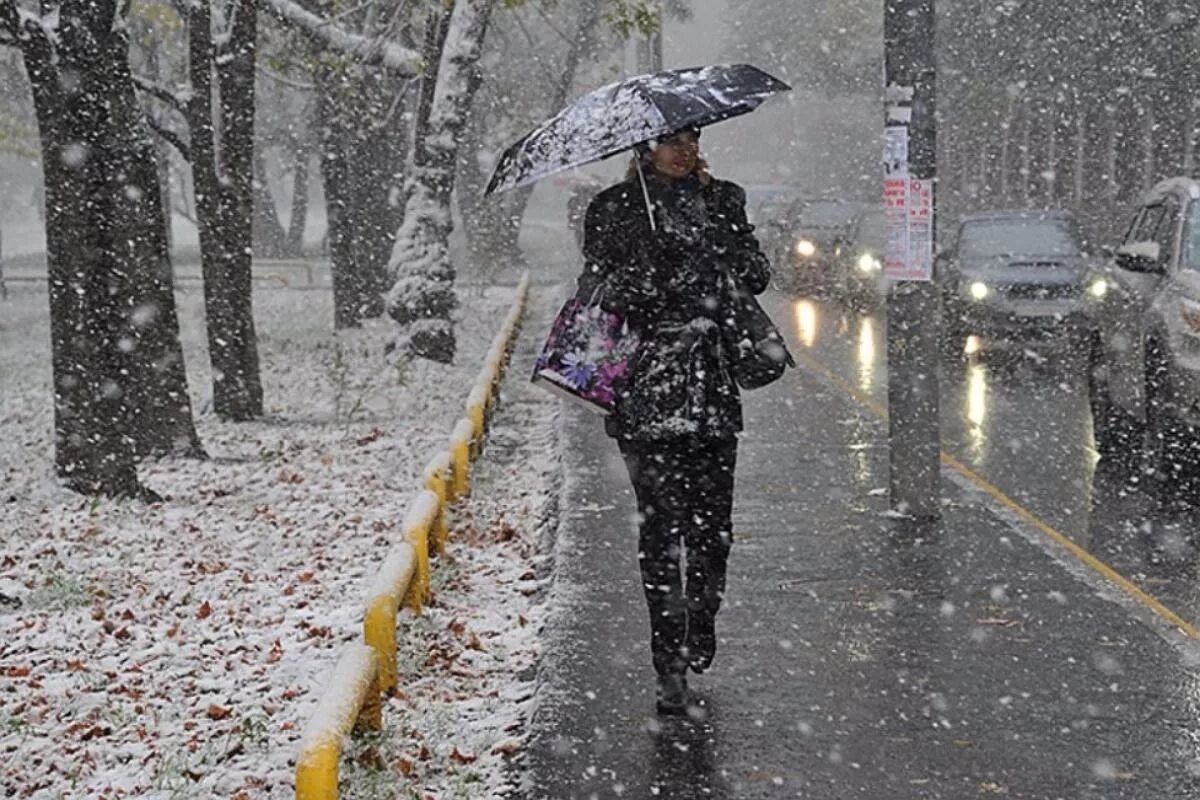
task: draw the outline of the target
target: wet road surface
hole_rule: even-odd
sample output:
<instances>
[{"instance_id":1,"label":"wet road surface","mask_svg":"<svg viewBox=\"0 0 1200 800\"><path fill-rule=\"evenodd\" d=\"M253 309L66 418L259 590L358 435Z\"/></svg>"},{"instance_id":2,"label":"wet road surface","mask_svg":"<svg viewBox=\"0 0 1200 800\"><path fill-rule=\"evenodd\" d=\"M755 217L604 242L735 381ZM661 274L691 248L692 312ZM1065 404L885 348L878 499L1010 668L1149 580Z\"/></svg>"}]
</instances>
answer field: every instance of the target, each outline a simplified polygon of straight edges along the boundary
<instances>
[{"instance_id":1,"label":"wet road surface","mask_svg":"<svg viewBox=\"0 0 1200 800\"><path fill-rule=\"evenodd\" d=\"M1133 476L1126 475L1099 460L1093 445L1084 360L1068 341L1057 347L1030 348L975 339L963 348L978 353L942 360L942 437L944 450L1031 513L1086 550L1194 626L1200 626L1200 510L1187 502L1189 491L1182 487L1176 496L1159 501ZM886 404L886 320L882 314L854 311L831 301L768 296L770 311L782 326L786 319L793 346L805 367L843 389L871 401L878 414Z\"/></svg>"},{"instance_id":2,"label":"wet road surface","mask_svg":"<svg viewBox=\"0 0 1200 800\"><path fill-rule=\"evenodd\" d=\"M882 399L880 323L871 337L853 335L865 326L814 306L812 347L796 342L813 364L747 397L747 432L741 448L729 593L718 623L719 649L714 669L690 682L706 703L697 720L664 720L654 716L646 612L638 579L633 501L620 457L593 415L565 407L563 417L565 484L555 575L556 614L549 627L530 748L525 799L648 798L1164 798L1200 796L1200 691L1197 649L1143 607L1037 545L1037 533L999 517L993 497L944 480L945 519L935 526L912 527L887 515L886 424L847 390ZM981 469L1008 467L1035 481L1026 491L1005 487L1024 503L1053 502L1053 491L1038 481L1079 487L1045 511L1055 524L1096 535L1088 501L1093 472L1085 436L1037 443L1039 450L1078 454L1077 471L1043 464L1020 441L1049 426L1050 409L1080 407L1073 420L1087 432L1086 398L1067 390L1039 394L1017 380L1045 381L1042 372L987 382L974 433L947 413L948 442ZM777 296L767 301L801 341L808 312ZM969 378L948 392L947 410L980 394ZM1015 408L1041 410L1030 422L1004 416ZM1131 513L1137 499L1122 502L1122 514Z\"/></svg>"}]
</instances>

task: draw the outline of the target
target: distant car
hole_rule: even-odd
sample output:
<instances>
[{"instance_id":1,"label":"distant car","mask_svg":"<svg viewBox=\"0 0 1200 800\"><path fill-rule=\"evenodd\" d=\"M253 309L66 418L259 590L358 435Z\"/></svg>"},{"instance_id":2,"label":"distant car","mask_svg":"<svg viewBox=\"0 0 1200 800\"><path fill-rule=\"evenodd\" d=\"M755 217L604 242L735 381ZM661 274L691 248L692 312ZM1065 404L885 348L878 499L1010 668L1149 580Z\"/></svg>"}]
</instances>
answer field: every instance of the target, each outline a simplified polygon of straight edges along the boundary
<instances>
[{"instance_id":1,"label":"distant car","mask_svg":"<svg viewBox=\"0 0 1200 800\"><path fill-rule=\"evenodd\" d=\"M883 267L886 243L886 221L884 208L878 206L871 206L858 216L837 257L837 278L838 294L844 301L857 308L872 309L880 307L886 297L887 283L883 275Z\"/></svg>"},{"instance_id":2,"label":"distant car","mask_svg":"<svg viewBox=\"0 0 1200 800\"><path fill-rule=\"evenodd\" d=\"M794 188L784 185L749 185L745 187L747 197L746 206L749 221L760 229L779 222L787 207L796 200L798 193Z\"/></svg>"},{"instance_id":3,"label":"distant car","mask_svg":"<svg viewBox=\"0 0 1200 800\"><path fill-rule=\"evenodd\" d=\"M803 200L796 203L786 216L784 233L776 244L773 261L778 281L785 290L799 293L832 294L836 289L836 265L856 218L863 208L862 204L840 199L824 200Z\"/></svg>"},{"instance_id":4,"label":"distant car","mask_svg":"<svg viewBox=\"0 0 1200 800\"><path fill-rule=\"evenodd\" d=\"M1093 298L1092 316L1096 324L1091 341L1088 376L1096 445L1103 458L1134 459L1159 478L1158 486L1171 486L1184 468L1196 465L1200 418L1200 181L1179 177L1159 184L1143 196L1123 241L1111 259L1093 272L1089 293Z\"/></svg>"},{"instance_id":5,"label":"distant car","mask_svg":"<svg viewBox=\"0 0 1200 800\"><path fill-rule=\"evenodd\" d=\"M961 219L952 246L937 257L935 275L943 301L943 329L948 344L957 345L969 334L980 334L990 346L1023 345L1048 341L1067 344L1088 327L1085 291L1089 263L1076 222L1068 212L1017 210L972 214Z\"/></svg>"}]
</instances>

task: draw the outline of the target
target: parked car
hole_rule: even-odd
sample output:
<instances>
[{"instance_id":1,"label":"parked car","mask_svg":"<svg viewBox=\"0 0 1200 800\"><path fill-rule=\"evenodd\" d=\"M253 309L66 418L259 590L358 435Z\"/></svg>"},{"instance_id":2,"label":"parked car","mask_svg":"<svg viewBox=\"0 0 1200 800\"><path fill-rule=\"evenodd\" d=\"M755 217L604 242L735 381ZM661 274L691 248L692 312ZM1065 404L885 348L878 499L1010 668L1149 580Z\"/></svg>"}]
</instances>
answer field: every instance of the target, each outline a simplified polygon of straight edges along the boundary
<instances>
[{"instance_id":1,"label":"parked car","mask_svg":"<svg viewBox=\"0 0 1200 800\"><path fill-rule=\"evenodd\" d=\"M1014 210L973 214L962 218L949 248L939 255L935 263L935 276L943 301L943 331L952 353L969 334L979 334L989 347L1022 346L1042 342L1067 343L1078 340L1078 334L1088 326L1085 290L1090 255L1085 252L1077 224L1069 213L1058 211Z\"/></svg>"},{"instance_id":2,"label":"parked car","mask_svg":"<svg viewBox=\"0 0 1200 800\"><path fill-rule=\"evenodd\" d=\"M836 288L836 265L857 216L862 210L863 204L841 199L802 200L793 205L785 217L783 234L776 243L773 258L777 279L783 289L797 293L832 294Z\"/></svg>"},{"instance_id":3,"label":"parked car","mask_svg":"<svg viewBox=\"0 0 1200 800\"><path fill-rule=\"evenodd\" d=\"M1200 181L1179 177L1159 184L1142 197L1122 243L1109 261L1093 272L1090 294L1095 298L1091 312L1095 325L1089 352L1089 384L1095 442L1101 456L1145 465L1160 486L1170 485L1196 462L1197 428L1200 424Z\"/></svg>"},{"instance_id":4,"label":"parked car","mask_svg":"<svg viewBox=\"0 0 1200 800\"><path fill-rule=\"evenodd\" d=\"M843 301L855 308L872 309L880 307L886 298L887 282L883 275L886 241L886 223L885 210L880 206L872 205L859 214L837 257L837 291Z\"/></svg>"}]
</instances>

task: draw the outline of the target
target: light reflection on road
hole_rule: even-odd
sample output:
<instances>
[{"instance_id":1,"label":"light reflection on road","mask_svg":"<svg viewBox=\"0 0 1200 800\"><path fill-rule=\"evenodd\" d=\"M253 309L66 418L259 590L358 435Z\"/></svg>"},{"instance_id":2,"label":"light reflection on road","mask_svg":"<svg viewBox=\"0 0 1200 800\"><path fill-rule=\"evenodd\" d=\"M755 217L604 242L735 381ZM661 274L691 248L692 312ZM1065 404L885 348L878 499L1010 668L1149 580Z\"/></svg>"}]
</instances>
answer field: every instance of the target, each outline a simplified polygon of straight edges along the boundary
<instances>
[{"instance_id":1,"label":"light reflection on road","mask_svg":"<svg viewBox=\"0 0 1200 800\"><path fill-rule=\"evenodd\" d=\"M816 342L818 325L816 307L812 301L802 299L795 302L795 315L799 340L803 343L805 347L812 348Z\"/></svg>"},{"instance_id":2,"label":"light reflection on road","mask_svg":"<svg viewBox=\"0 0 1200 800\"><path fill-rule=\"evenodd\" d=\"M865 317L860 320L857 346L858 378L859 390L868 393L872 390L876 365L876 352L875 332L873 320L869 317Z\"/></svg>"},{"instance_id":3,"label":"light reflection on road","mask_svg":"<svg viewBox=\"0 0 1200 800\"><path fill-rule=\"evenodd\" d=\"M967 424L968 443L971 459L978 462L984 458L984 449L986 438L984 425L987 417L988 385L988 377L987 368L981 364L973 364L968 369L965 411Z\"/></svg>"}]
</instances>

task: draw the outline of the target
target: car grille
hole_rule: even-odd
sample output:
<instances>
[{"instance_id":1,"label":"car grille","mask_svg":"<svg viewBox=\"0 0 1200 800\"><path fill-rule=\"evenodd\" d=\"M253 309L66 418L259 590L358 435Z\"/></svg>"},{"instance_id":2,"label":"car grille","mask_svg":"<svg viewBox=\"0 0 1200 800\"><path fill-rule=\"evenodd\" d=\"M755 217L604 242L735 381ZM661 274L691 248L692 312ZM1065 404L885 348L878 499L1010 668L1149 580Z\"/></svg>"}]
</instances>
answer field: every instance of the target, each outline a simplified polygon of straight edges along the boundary
<instances>
[{"instance_id":1,"label":"car grille","mask_svg":"<svg viewBox=\"0 0 1200 800\"><path fill-rule=\"evenodd\" d=\"M1030 283L1019 283L1006 286L1006 293L1010 298L1026 300L1057 300L1074 299L1080 295L1080 286L1073 284L1052 284Z\"/></svg>"}]
</instances>

